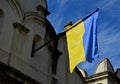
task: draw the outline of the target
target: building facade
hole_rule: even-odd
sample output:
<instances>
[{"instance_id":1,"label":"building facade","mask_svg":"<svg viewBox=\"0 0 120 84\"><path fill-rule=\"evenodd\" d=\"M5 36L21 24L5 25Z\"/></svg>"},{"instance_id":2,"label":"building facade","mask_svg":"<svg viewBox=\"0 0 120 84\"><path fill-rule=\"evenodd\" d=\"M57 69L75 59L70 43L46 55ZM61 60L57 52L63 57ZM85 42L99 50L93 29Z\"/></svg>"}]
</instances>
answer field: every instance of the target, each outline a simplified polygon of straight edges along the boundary
<instances>
[{"instance_id":1,"label":"building facade","mask_svg":"<svg viewBox=\"0 0 120 84\"><path fill-rule=\"evenodd\" d=\"M85 80L82 75L78 68L76 68L72 74L69 73L68 58L65 45L65 37L63 37L59 38L59 40L51 42L49 44L35 52L36 48L37 49L44 44L55 37L56 37L56 34L53 28L49 22L46 18L46 17L49 13L47 10L47 5L46 0L0 0L0 73L0 84L85 84Z\"/></svg>"},{"instance_id":2,"label":"building facade","mask_svg":"<svg viewBox=\"0 0 120 84\"><path fill-rule=\"evenodd\" d=\"M80 69L79 69L83 75L87 83L88 84L120 84L120 69L114 70L112 65L110 61L106 58L107 59L102 60L98 65L96 68L96 69L93 75L88 76L86 72L84 71L86 70Z\"/></svg>"},{"instance_id":3,"label":"building facade","mask_svg":"<svg viewBox=\"0 0 120 84\"><path fill-rule=\"evenodd\" d=\"M120 69L114 70L109 60L105 59L98 65L94 74L90 76L88 76L86 71L80 68L75 68L72 74L69 70L69 65L68 54L67 49L66 36L62 35L64 36L57 38L53 41L52 41L44 47L41 46L57 36L52 26L48 20L47 21L46 16L50 14L47 9L47 4L46 0L0 0L0 84L120 84ZM71 25L67 25L67 28L68 27L73 24L69 24ZM38 50L37 50L40 46L42 47Z\"/></svg>"}]
</instances>

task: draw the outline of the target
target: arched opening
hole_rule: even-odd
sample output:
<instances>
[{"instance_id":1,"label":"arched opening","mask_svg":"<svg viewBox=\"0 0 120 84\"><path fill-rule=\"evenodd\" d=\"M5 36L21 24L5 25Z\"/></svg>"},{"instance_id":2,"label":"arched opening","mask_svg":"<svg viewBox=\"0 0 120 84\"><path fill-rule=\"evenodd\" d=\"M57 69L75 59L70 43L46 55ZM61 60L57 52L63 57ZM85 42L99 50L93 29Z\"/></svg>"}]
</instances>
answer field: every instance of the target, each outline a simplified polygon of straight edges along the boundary
<instances>
[{"instance_id":1,"label":"arched opening","mask_svg":"<svg viewBox=\"0 0 120 84\"><path fill-rule=\"evenodd\" d=\"M1 8L0 9L0 33L1 33L4 22L4 14Z\"/></svg>"},{"instance_id":2,"label":"arched opening","mask_svg":"<svg viewBox=\"0 0 120 84\"><path fill-rule=\"evenodd\" d=\"M26 49L26 42L28 37L27 36L27 35L30 30L26 28L26 27L21 24L16 22L16 23L13 24L14 28L13 40L12 47L12 52L17 55L20 56L24 54L24 52L25 54L24 49Z\"/></svg>"},{"instance_id":3,"label":"arched opening","mask_svg":"<svg viewBox=\"0 0 120 84\"><path fill-rule=\"evenodd\" d=\"M42 40L40 36L37 34L34 36L32 47L32 49L31 56L34 57L34 53L33 53L36 49L40 47L41 43L41 39Z\"/></svg>"}]
</instances>

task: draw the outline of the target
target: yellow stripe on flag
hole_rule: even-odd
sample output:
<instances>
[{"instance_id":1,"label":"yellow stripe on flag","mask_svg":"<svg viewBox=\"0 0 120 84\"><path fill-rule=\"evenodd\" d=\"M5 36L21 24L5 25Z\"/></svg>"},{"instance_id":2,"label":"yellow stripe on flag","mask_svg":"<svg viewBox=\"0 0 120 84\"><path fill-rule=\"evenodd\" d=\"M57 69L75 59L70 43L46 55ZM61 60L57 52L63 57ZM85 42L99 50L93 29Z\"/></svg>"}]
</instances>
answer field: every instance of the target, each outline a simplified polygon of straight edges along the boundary
<instances>
[{"instance_id":1,"label":"yellow stripe on flag","mask_svg":"<svg viewBox=\"0 0 120 84\"><path fill-rule=\"evenodd\" d=\"M83 41L84 28L84 24L82 21L81 23L77 25L73 28L70 30L66 32L67 42L69 56L70 72L72 73L74 68L75 68L76 65L80 62L86 61L86 58L84 50Z\"/></svg>"}]
</instances>

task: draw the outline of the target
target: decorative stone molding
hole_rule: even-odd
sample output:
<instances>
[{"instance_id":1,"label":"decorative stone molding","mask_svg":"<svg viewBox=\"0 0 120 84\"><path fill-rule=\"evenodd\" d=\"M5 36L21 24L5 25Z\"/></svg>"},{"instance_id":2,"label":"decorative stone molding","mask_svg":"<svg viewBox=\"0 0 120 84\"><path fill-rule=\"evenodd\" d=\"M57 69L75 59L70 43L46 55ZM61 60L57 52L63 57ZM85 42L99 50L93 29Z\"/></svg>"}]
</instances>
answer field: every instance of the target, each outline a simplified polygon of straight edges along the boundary
<instances>
[{"instance_id":1,"label":"decorative stone molding","mask_svg":"<svg viewBox=\"0 0 120 84\"><path fill-rule=\"evenodd\" d=\"M41 40L41 38L37 33L34 37L34 41L37 42Z\"/></svg>"},{"instance_id":2,"label":"decorative stone molding","mask_svg":"<svg viewBox=\"0 0 120 84\"><path fill-rule=\"evenodd\" d=\"M22 23L26 24L28 21L35 20L39 22L42 22L44 24L46 20L46 19L42 17L36 12L28 12L30 13L25 13L25 15L24 22Z\"/></svg>"},{"instance_id":3,"label":"decorative stone molding","mask_svg":"<svg viewBox=\"0 0 120 84\"><path fill-rule=\"evenodd\" d=\"M80 68L77 67L79 71L80 71L83 76L84 77L88 76L86 71L84 69Z\"/></svg>"},{"instance_id":4,"label":"decorative stone molding","mask_svg":"<svg viewBox=\"0 0 120 84\"><path fill-rule=\"evenodd\" d=\"M17 12L20 18L20 21L23 21L24 15L24 13L17 0L7 0L10 4L10 5L14 6L13 7Z\"/></svg>"},{"instance_id":5,"label":"decorative stone molding","mask_svg":"<svg viewBox=\"0 0 120 84\"><path fill-rule=\"evenodd\" d=\"M16 22L12 25L14 25L15 29L19 30L22 34L27 35L27 34L30 30L26 28L26 27L21 24L17 22Z\"/></svg>"},{"instance_id":6,"label":"decorative stone molding","mask_svg":"<svg viewBox=\"0 0 120 84\"><path fill-rule=\"evenodd\" d=\"M107 71L111 71L109 72L114 73L114 70L112 65L110 61L108 60L110 59L105 58L104 60L99 63L96 69L95 74Z\"/></svg>"},{"instance_id":7,"label":"decorative stone molding","mask_svg":"<svg viewBox=\"0 0 120 84\"><path fill-rule=\"evenodd\" d=\"M106 58L102 60L98 65L96 69L94 74L89 76L86 76L85 79L87 83L88 84L119 84L120 82L120 71L118 68L117 71L114 71L113 67L111 63L108 58Z\"/></svg>"}]
</instances>

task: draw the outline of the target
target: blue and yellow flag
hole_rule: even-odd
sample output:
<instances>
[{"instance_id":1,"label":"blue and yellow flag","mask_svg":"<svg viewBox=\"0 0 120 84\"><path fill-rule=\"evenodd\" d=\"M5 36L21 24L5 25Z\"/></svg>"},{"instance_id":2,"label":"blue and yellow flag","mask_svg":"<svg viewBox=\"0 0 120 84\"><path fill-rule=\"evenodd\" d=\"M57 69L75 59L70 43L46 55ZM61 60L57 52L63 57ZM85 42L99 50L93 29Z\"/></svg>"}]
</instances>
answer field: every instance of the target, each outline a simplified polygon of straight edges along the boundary
<instances>
[{"instance_id":1,"label":"blue and yellow flag","mask_svg":"<svg viewBox=\"0 0 120 84\"><path fill-rule=\"evenodd\" d=\"M72 73L73 70L76 66L78 64L81 62L88 61L88 62L92 62L93 58L98 56L98 52L97 37L97 33L96 26L98 15L98 11L94 13L85 20L83 21L81 20L71 26L72 27L74 27L70 29L66 32L67 42L68 50L69 58L70 72Z\"/></svg>"}]
</instances>

